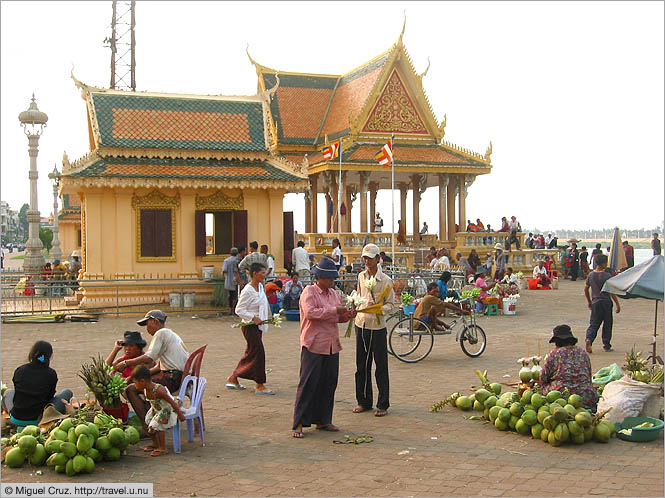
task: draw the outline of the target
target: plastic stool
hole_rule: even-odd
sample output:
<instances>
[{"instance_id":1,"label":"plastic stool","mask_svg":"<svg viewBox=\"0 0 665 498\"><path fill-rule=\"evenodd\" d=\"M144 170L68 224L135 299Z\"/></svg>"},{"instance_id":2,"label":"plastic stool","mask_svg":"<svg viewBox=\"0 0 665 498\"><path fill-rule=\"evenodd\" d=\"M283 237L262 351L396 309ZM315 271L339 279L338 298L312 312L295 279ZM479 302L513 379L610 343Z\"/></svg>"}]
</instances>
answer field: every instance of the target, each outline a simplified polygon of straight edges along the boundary
<instances>
[{"instance_id":1,"label":"plastic stool","mask_svg":"<svg viewBox=\"0 0 665 498\"><path fill-rule=\"evenodd\" d=\"M484 305L482 302L478 301L477 300L474 304L476 313L482 313L484 309Z\"/></svg>"},{"instance_id":2,"label":"plastic stool","mask_svg":"<svg viewBox=\"0 0 665 498\"><path fill-rule=\"evenodd\" d=\"M490 316L493 315L497 315L499 314L498 309L498 305L496 304L487 304L486 307L486 315Z\"/></svg>"}]
</instances>

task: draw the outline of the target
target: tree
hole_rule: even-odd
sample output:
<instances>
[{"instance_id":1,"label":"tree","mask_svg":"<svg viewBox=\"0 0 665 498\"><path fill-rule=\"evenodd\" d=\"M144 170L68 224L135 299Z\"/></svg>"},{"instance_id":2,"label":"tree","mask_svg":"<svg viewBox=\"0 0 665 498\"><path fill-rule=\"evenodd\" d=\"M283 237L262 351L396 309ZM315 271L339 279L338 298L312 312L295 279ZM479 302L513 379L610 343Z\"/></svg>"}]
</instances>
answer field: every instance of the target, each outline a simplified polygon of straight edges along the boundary
<instances>
[{"instance_id":1,"label":"tree","mask_svg":"<svg viewBox=\"0 0 665 498\"><path fill-rule=\"evenodd\" d=\"M21 242L25 242L27 239L29 227L27 216L27 212L30 206L26 203L27 204L23 204L19 211L18 217L19 223L18 229L19 235L17 237Z\"/></svg>"},{"instance_id":2,"label":"tree","mask_svg":"<svg viewBox=\"0 0 665 498\"><path fill-rule=\"evenodd\" d=\"M52 230L50 228L40 227L39 230L39 237L44 247L49 253L52 246L53 234Z\"/></svg>"}]
</instances>

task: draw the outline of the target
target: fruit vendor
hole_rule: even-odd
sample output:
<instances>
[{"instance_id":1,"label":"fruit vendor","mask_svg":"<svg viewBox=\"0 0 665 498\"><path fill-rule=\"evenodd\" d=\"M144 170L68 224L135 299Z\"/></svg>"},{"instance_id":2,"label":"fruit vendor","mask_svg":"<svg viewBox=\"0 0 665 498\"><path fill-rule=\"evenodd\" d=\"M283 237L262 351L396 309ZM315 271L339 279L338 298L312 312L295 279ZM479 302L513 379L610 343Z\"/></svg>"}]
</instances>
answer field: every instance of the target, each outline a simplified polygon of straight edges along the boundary
<instances>
[{"instance_id":1,"label":"fruit vendor","mask_svg":"<svg viewBox=\"0 0 665 498\"><path fill-rule=\"evenodd\" d=\"M387 339L387 331L384 317L391 314L395 306L395 295L391 278L384 274L379 266L380 250L376 244L368 244L363 247L361 257L366 269L358 274L357 291L366 301L366 306L377 304L382 306L382 315L360 313L355 317L356 349L356 366L355 381L357 406L353 410L354 414L371 410L373 404L372 381L372 361L376 364L375 375L378 393L375 416L380 417L386 415L389 404L389 385ZM374 282L369 282L373 276Z\"/></svg>"},{"instance_id":2,"label":"fruit vendor","mask_svg":"<svg viewBox=\"0 0 665 498\"><path fill-rule=\"evenodd\" d=\"M547 270L545 266L545 261L539 258L537 266L534 267L533 274L533 278L538 280L538 286L548 286L551 282L550 278L549 278Z\"/></svg>"},{"instance_id":3,"label":"fruit vendor","mask_svg":"<svg viewBox=\"0 0 665 498\"><path fill-rule=\"evenodd\" d=\"M431 282L427 287L427 293L423 298L417 307L414 313L414 317L423 321L434 327L435 330L445 330L450 328L450 326L437 318L438 314L443 313L446 308L450 309L462 314L469 314L469 312L462 309L452 303L446 302L439 298L439 291L437 282Z\"/></svg>"},{"instance_id":4,"label":"fruit vendor","mask_svg":"<svg viewBox=\"0 0 665 498\"><path fill-rule=\"evenodd\" d=\"M339 352L342 348L339 337L338 323L345 323L356 314L355 310L349 310L344 306L338 293L332 288L335 279L339 277L334 261L323 256L318 264L313 267L313 273L316 278L316 283L305 288L299 301L301 324L300 342L301 346L301 359L300 376L295 403L292 436L299 439L304 436L302 429L315 424L317 429L335 432L339 430L332 422L334 399L339 373Z\"/></svg>"},{"instance_id":5,"label":"fruit vendor","mask_svg":"<svg viewBox=\"0 0 665 498\"><path fill-rule=\"evenodd\" d=\"M122 340L117 340L112 351L110 353L106 360L106 364L113 365L120 350L124 349L124 354L118 361L125 361L135 358L144 354L143 349L147 343L142 337L140 332L136 331L125 331L124 336ZM121 371L122 378L127 378L131 375L132 370L129 366ZM155 367L154 361L153 364L148 366L151 368ZM156 367L153 373L158 373L158 369Z\"/></svg>"},{"instance_id":6,"label":"fruit vendor","mask_svg":"<svg viewBox=\"0 0 665 498\"><path fill-rule=\"evenodd\" d=\"M477 299L482 302L489 296L490 289L494 286L494 282L491 280L487 281L487 272L485 266L478 266L476 271L475 278L475 287L481 290L481 291Z\"/></svg>"},{"instance_id":7,"label":"fruit vendor","mask_svg":"<svg viewBox=\"0 0 665 498\"><path fill-rule=\"evenodd\" d=\"M153 376L152 381L163 385L171 392L178 392L183 375L183 371L189 355L180 336L170 329L164 327L167 316L162 310L152 310L146 313L145 317L137 322L138 325L146 326L147 332L153 337L146 353L132 359L125 360L119 359L114 362L113 367L115 371L123 371L128 368L132 369L138 365L143 364L150 365L154 362L158 362L159 372ZM150 406L145 400L140 397L133 383L126 388L125 393L133 408L142 424L144 433L148 433L145 416Z\"/></svg>"},{"instance_id":8,"label":"fruit vendor","mask_svg":"<svg viewBox=\"0 0 665 498\"><path fill-rule=\"evenodd\" d=\"M583 349L576 346L578 340L572 333L571 328L567 325L558 325L553 330L553 335L549 342L554 343L555 347L547 356L541 370L540 376L541 392L546 394L553 390L562 391L567 388L571 394L578 394L582 399L582 404L585 408L589 408L595 412L599 396L592 383L592 377L590 360L588 354Z\"/></svg>"},{"instance_id":9,"label":"fruit vendor","mask_svg":"<svg viewBox=\"0 0 665 498\"><path fill-rule=\"evenodd\" d=\"M15 370L12 381L15 389L8 389L3 396L2 401L3 408L9 413L11 422L18 426L37 425L47 404L53 404L54 408L61 413L65 414L65 402L69 402L74 394L67 388L56 395L56 390L58 379L56 371L50 367L50 360L53 354L51 343L39 340L33 345L28 356L28 363L20 366Z\"/></svg>"}]
</instances>

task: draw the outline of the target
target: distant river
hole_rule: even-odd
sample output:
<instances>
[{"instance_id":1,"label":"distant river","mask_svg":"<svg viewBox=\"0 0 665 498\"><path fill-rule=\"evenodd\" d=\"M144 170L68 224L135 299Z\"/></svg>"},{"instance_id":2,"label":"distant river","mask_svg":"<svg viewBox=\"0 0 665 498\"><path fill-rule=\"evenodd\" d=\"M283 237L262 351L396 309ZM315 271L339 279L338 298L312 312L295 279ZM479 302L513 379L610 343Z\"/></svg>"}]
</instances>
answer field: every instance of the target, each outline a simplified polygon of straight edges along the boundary
<instances>
[{"instance_id":1,"label":"distant river","mask_svg":"<svg viewBox=\"0 0 665 498\"><path fill-rule=\"evenodd\" d=\"M634 251L635 265L636 265L645 261L649 259L653 256L653 252L650 248L648 249L634 249Z\"/></svg>"}]
</instances>

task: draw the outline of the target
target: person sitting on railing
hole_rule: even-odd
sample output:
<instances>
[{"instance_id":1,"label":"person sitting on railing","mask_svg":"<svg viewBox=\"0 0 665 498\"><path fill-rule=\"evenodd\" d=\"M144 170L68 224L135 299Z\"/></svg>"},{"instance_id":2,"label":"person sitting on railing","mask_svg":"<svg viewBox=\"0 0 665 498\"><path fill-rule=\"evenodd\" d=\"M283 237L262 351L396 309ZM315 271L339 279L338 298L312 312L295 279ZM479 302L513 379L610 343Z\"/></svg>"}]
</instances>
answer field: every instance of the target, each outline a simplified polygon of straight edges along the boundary
<instances>
[{"instance_id":1,"label":"person sitting on railing","mask_svg":"<svg viewBox=\"0 0 665 498\"><path fill-rule=\"evenodd\" d=\"M545 240L542 234L538 234L534 239L534 243L533 247L536 249L541 249L545 248Z\"/></svg>"},{"instance_id":2,"label":"person sitting on railing","mask_svg":"<svg viewBox=\"0 0 665 498\"><path fill-rule=\"evenodd\" d=\"M520 250L520 243L518 238L517 233L521 231L521 225L517 220L515 216L511 216L511 220L509 224L510 235L506 243L507 250L511 250L511 244L515 243L517 250Z\"/></svg>"},{"instance_id":3,"label":"person sitting on railing","mask_svg":"<svg viewBox=\"0 0 665 498\"><path fill-rule=\"evenodd\" d=\"M423 222L423 226L420 232L420 235L424 235L428 233L428 226L426 222Z\"/></svg>"},{"instance_id":4,"label":"person sitting on railing","mask_svg":"<svg viewBox=\"0 0 665 498\"><path fill-rule=\"evenodd\" d=\"M537 285L540 286L548 286L551 282L544 264L545 263L544 259L539 259L537 266L534 267L533 274L533 278L538 280Z\"/></svg>"},{"instance_id":5,"label":"person sitting on railing","mask_svg":"<svg viewBox=\"0 0 665 498\"><path fill-rule=\"evenodd\" d=\"M439 295L439 288L437 282L431 282L427 287L427 293L418 305L414 313L414 317L423 321L432 327L436 330L445 330L450 329L450 325L437 318L437 315L443 313L445 309L450 309L461 314L469 314L469 311L464 310L452 303L443 301Z\"/></svg>"},{"instance_id":6,"label":"person sitting on railing","mask_svg":"<svg viewBox=\"0 0 665 498\"><path fill-rule=\"evenodd\" d=\"M478 226L471 222L471 220L467 220L467 224L466 231L469 232L478 232Z\"/></svg>"},{"instance_id":7,"label":"person sitting on railing","mask_svg":"<svg viewBox=\"0 0 665 498\"><path fill-rule=\"evenodd\" d=\"M526 248L531 249L535 248L534 247L534 237L533 233L530 232L526 238L525 239L525 244Z\"/></svg>"},{"instance_id":8,"label":"person sitting on railing","mask_svg":"<svg viewBox=\"0 0 665 498\"><path fill-rule=\"evenodd\" d=\"M476 225L478 229L479 232L485 231L485 227L483 223L482 223L480 219L477 219L476 221Z\"/></svg>"},{"instance_id":9,"label":"person sitting on railing","mask_svg":"<svg viewBox=\"0 0 665 498\"><path fill-rule=\"evenodd\" d=\"M501 220L501 228L497 231L502 232L508 232L510 229L508 222L506 217L502 217Z\"/></svg>"}]
</instances>

